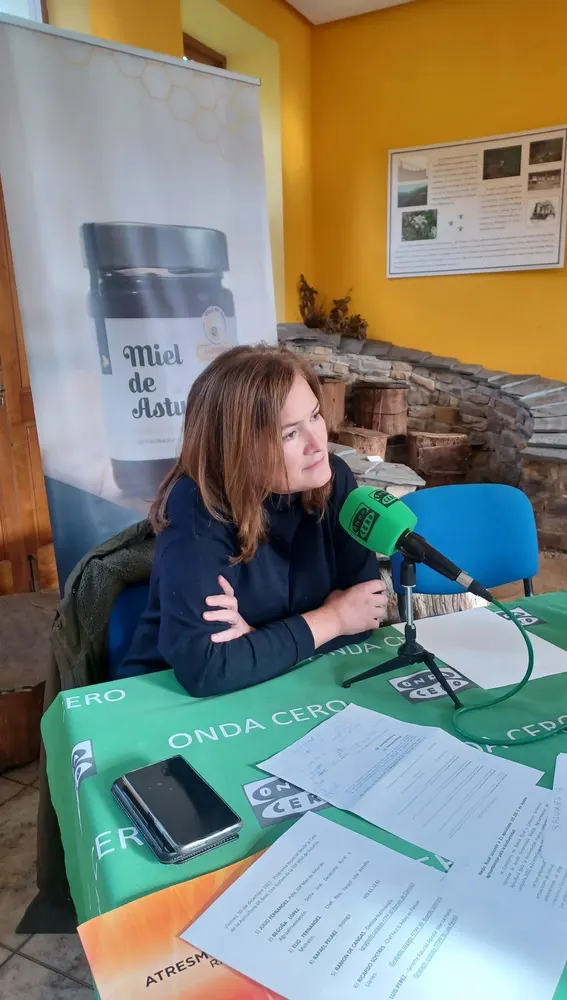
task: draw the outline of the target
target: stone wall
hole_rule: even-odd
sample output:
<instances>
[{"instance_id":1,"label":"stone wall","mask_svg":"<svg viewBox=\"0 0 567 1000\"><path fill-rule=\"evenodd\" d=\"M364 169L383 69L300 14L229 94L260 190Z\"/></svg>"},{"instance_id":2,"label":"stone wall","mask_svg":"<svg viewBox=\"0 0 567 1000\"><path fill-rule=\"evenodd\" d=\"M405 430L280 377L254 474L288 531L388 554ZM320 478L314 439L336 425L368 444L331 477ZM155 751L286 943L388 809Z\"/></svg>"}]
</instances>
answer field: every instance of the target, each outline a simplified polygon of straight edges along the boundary
<instances>
[{"instance_id":1,"label":"stone wall","mask_svg":"<svg viewBox=\"0 0 567 1000\"><path fill-rule=\"evenodd\" d=\"M351 386L356 382L399 381L408 383L408 429L442 432L462 431L467 434L471 451L467 473L468 482L498 482L523 488L534 504L543 547L567 550L567 385L531 375L518 375L486 370L480 365L461 364L457 359L437 356L375 340L359 341L309 330L301 324L281 324L278 328L279 340L286 348L306 356L320 376L338 376ZM393 461L408 461L400 452L391 456Z\"/></svg>"},{"instance_id":2,"label":"stone wall","mask_svg":"<svg viewBox=\"0 0 567 1000\"><path fill-rule=\"evenodd\" d=\"M541 549L567 552L567 461L558 462L554 457L530 457L524 452L522 476L522 487L530 498L534 508L538 525L540 543Z\"/></svg>"}]
</instances>

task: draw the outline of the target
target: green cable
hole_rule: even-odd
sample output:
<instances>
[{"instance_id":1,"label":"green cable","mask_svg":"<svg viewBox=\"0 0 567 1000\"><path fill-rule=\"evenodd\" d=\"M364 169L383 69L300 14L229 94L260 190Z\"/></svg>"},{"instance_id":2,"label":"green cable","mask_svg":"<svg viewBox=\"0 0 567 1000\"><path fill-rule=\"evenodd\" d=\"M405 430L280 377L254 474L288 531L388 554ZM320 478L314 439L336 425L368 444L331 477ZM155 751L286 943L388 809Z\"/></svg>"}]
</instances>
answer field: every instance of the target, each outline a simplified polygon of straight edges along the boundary
<instances>
[{"instance_id":1,"label":"green cable","mask_svg":"<svg viewBox=\"0 0 567 1000\"><path fill-rule=\"evenodd\" d=\"M507 619L513 622L520 631L525 641L528 651L528 666L522 679L506 693L496 698L475 705L463 707L456 709L453 718L453 726L458 735L467 740L480 744L488 744L493 746L526 745L551 737L558 733L567 731L567 727L550 731L533 736L528 736L518 739L500 739L475 735L462 727L459 722L463 715L495 706L511 698L522 690L528 682L532 674L534 665L534 651L529 634L519 620L509 613L508 609L494 598L492 603L501 611L505 613Z\"/></svg>"}]
</instances>

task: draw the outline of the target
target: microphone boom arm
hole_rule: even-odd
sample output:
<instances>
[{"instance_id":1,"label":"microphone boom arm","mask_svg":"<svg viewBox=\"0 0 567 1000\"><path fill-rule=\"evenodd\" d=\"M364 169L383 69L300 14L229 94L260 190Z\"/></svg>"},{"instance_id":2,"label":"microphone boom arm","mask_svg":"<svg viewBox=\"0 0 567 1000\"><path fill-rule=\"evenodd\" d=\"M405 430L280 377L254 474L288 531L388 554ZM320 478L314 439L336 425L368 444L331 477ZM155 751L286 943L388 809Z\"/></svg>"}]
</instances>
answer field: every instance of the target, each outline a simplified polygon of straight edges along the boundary
<instances>
[{"instance_id":1,"label":"microphone boom arm","mask_svg":"<svg viewBox=\"0 0 567 1000\"><path fill-rule=\"evenodd\" d=\"M433 547L421 536L414 532L407 531L400 537L397 547L404 557L415 563L423 563L444 577L459 584L465 590L492 603L493 598L489 591Z\"/></svg>"}]
</instances>

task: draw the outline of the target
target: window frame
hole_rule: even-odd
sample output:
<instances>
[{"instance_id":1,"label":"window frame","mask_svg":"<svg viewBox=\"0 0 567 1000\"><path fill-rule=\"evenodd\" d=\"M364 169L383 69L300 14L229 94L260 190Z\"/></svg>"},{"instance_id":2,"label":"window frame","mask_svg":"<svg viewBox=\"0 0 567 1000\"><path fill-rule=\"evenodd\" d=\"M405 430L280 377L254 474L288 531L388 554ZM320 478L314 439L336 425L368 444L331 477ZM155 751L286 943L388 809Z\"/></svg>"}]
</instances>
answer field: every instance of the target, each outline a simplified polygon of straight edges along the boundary
<instances>
[{"instance_id":1,"label":"window frame","mask_svg":"<svg viewBox=\"0 0 567 1000\"><path fill-rule=\"evenodd\" d=\"M185 32L183 34L183 44L184 58L190 61L195 61L207 65L222 69L227 69L227 57L211 48Z\"/></svg>"}]
</instances>

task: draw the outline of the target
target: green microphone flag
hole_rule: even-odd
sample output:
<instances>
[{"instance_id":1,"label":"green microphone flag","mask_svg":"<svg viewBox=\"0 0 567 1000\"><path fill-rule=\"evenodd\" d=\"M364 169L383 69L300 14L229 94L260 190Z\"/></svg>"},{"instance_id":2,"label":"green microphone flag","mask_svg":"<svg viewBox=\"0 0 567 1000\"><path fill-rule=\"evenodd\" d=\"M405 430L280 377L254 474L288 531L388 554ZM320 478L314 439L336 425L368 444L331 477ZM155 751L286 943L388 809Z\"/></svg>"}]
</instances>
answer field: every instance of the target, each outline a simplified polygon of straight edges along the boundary
<instances>
[{"instance_id":1,"label":"green microphone flag","mask_svg":"<svg viewBox=\"0 0 567 1000\"><path fill-rule=\"evenodd\" d=\"M347 498L339 514L339 521L346 532L368 549L386 556L392 555L396 550L399 539L406 531L413 531L417 523L417 517L406 505L397 498L383 490L377 490L370 487L361 486L352 491Z\"/></svg>"}]
</instances>

